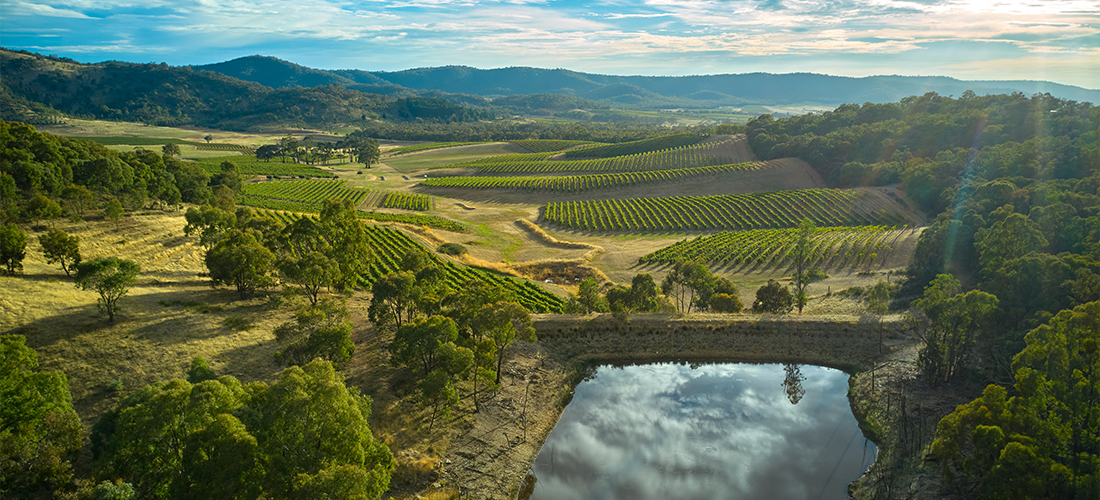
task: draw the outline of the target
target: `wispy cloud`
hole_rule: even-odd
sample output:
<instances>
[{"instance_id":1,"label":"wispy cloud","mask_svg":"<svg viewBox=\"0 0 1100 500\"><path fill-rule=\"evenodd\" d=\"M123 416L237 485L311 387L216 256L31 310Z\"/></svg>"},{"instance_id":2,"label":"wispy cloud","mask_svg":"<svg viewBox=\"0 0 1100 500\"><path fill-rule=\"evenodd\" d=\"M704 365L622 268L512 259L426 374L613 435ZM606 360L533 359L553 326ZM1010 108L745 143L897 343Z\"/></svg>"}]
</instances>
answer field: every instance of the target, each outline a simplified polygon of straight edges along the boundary
<instances>
[{"instance_id":1,"label":"wispy cloud","mask_svg":"<svg viewBox=\"0 0 1100 500\"><path fill-rule=\"evenodd\" d=\"M360 67L364 69L392 69L439 64L465 64L484 67L539 65L594 71L625 71L644 74L698 74L703 67L718 72L763 71L799 70L825 72L839 68L862 68L879 73L944 74L957 70L960 56L978 67L990 61L1036 60L1057 55L1060 62L1049 66L1062 82L1100 88L1088 71L1071 70L1064 60L1092 67L1100 39L1100 5L1090 0L646 0L638 4L613 1L590 3L574 0L387 0L365 1L337 0L38 0L34 2L15 0L4 4L4 18L19 19L18 29L0 26L7 46L14 48L44 47L43 34L62 34L42 51L65 52L67 47L80 47L80 53L118 59L151 51L150 47L178 47L161 54L176 64L193 64L196 53L216 61L259 52L285 58L300 55L299 62L318 67ZM984 48L972 54L951 53L946 44L980 42ZM1012 73L1011 65L997 64L999 74ZM1029 77L1023 68L1018 78Z\"/></svg>"}]
</instances>

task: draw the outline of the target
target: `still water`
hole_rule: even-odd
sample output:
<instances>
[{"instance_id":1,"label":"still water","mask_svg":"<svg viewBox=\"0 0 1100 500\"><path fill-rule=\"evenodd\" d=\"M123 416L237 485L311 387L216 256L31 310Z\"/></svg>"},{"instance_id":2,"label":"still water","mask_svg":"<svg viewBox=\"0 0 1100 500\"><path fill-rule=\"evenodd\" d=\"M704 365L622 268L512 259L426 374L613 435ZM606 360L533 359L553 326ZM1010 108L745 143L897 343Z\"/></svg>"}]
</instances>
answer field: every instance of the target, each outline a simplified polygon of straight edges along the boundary
<instances>
[{"instance_id":1,"label":"still water","mask_svg":"<svg viewBox=\"0 0 1100 500\"><path fill-rule=\"evenodd\" d=\"M808 365L730 364L701 365L657 364L624 367L600 366L594 377L579 384L572 399L544 444L520 492L520 498L565 500L577 499L847 499L847 484L861 476L875 459L877 448L860 433L846 397L848 375L838 370Z\"/></svg>"}]
</instances>

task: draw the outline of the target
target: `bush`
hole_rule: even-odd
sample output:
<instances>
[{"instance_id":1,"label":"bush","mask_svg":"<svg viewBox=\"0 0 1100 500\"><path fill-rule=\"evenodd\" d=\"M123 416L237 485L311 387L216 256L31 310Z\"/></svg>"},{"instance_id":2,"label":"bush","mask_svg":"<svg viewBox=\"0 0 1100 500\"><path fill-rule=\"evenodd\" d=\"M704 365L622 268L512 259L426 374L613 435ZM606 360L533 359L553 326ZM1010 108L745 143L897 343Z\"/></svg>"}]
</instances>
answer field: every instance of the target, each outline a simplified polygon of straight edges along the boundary
<instances>
[{"instance_id":1,"label":"bush","mask_svg":"<svg viewBox=\"0 0 1100 500\"><path fill-rule=\"evenodd\" d=\"M224 319L223 324L228 328L235 331L244 331L249 330L254 327L254 323L250 320L240 315L230 315Z\"/></svg>"},{"instance_id":2,"label":"bush","mask_svg":"<svg viewBox=\"0 0 1100 500\"><path fill-rule=\"evenodd\" d=\"M441 253L454 256L458 256L467 253L466 247L460 244L456 243L445 243L437 248L437 252Z\"/></svg>"},{"instance_id":3,"label":"bush","mask_svg":"<svg viewBox=\"0 0 1100 500\"><path fill-rule=\"evenodd\" d=\"M780 284L774 280L770 280L767 284L760 288L756 293L756 300L753 304L752 311L755 313L763 313L782 314L789 313L793 308L793 297L787 287Z\"/></svg>"}]
</instances>

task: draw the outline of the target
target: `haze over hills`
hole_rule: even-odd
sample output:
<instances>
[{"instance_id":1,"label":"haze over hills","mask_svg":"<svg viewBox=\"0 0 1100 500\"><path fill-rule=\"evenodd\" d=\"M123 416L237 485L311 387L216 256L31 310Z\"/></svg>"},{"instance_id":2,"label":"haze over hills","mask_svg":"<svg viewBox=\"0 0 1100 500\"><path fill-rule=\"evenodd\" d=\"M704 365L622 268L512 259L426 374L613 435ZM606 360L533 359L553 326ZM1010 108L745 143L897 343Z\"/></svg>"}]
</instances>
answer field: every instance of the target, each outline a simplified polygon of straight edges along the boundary
<instances>
[{"instance_id":1,"label":"haze over hills","mask_svg":"<svg viewBox=\"0 0 1100 500\"><path fill-rule=\"evenodd\" d=\"M778 74L760 73L707 75L679 77L598 75L567 70L520 67L480 69L463 66L420 68L394 72L374 72L358 70L317 70L267 56L248 56L225 62L195 67L275 88L339 84L365 91L404 88L486 96L544 93L571 95L631 108L671 105L697 105L781 104L802 103L835 106L843 103L892 102L908 96L934 92L944 95L960 95L968 89L978 94L1049 93L1057 97L1079 101L1100 102L1100 91L1042 81L966 81L948 77L877 76L857 78L807 73Z\"/></svg>"}]
</instances>

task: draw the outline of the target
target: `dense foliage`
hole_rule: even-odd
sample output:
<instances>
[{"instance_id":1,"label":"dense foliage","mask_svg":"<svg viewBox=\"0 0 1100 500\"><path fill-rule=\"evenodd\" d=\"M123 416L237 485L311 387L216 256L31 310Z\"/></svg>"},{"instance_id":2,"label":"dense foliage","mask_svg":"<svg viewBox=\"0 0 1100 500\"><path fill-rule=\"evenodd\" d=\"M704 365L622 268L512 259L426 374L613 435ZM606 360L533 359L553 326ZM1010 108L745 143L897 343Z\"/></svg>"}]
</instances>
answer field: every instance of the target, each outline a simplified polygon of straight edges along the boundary
<instances>
[{"instance_id":1,"label":"dense foliage","mask_svg":"<svg viewBox=\"0 0 1100 500\"><path fill-rule=\"evenodd\" d=\"M73 409L67 379L63 373L37 371L38 363L37 353L26 345L26 338L19 335L0 335L0 437L0 496L7 498L43 498L63 487L72 477L71 461L81 446L83 427L79 418Z\"/></svg>"},{"instance_id":2,"label":"dense foliage","mask_svg":"<svg viewBox=\"0 0 1100 500\"><path fill-rule=\"evenodd\" d=\"M980 398L960 407L939 422L939 435L932 447L932 453L942 461L945 474L963 491L977 491L990 498L1056 498L1097 499L1100 495L1100 347L1100 302L1092 302L1058 313L1048 324L1037 327L1026 335L1027 347L1013 358L1015 396L999 385L989 385Z\"/></svg>"},{"instance_id":3,"label":"dense foliage","mask_svg":"<svg viewBox=\"0 0 1100 500\"><path fill-rule=\"evenodd\" d=\"M930 93L883 104L843 105L832 111L777 120L766 114L748 123L747 133L754 152L763 159L798 157L814 165L836 186L879 185L904 182L908 194L926 211L937 213L952 205L959 196L959 179L1018 177L1033 179L1082 179L1093 175L1100 164L1096 135L1100 124L1100 109L1090 104L1061 100L1044 93L1028 98L1022 94L979 96L967 91L958 100Z\"/></svg>"},{"instance_id":4,"label":"dense foliage","mask_svg":"<svg viewBox=\"0 0 1100 500\"><path fill-rule=\"evenodd\" d=\"M200 166L140 148L132 152L115 152L99 144L39 133L31 126L0 121L0 206L0 217L8 220L41 219L56 215L47 206L51 201L73 217L82 217L95 198L121 200L127 208L140 208L150 201L174 206L181 202L204 203L213 201L212 176Z\"/></svg>"},{"instance_id":5,"label":"dense foliage","mask_svg":"<svg viewBox=\"0 0 1100 500\"><path fill-rule=\"evenodd\" d=\"M327 361L316 360L306 365L288 367L273 385L256 382L244 385L231 375L195 383L180 379L153 384L126 398L117 408L103 417L93 428L92 443L100 471L110 477L120 477L132 483L139 498L306 498L350 498L366 500L378 497L387 490L395 461L388 447L373 437L367 422L371 412L372 399L345 385L343 378Z\"/></svg>"}]
</instances>

